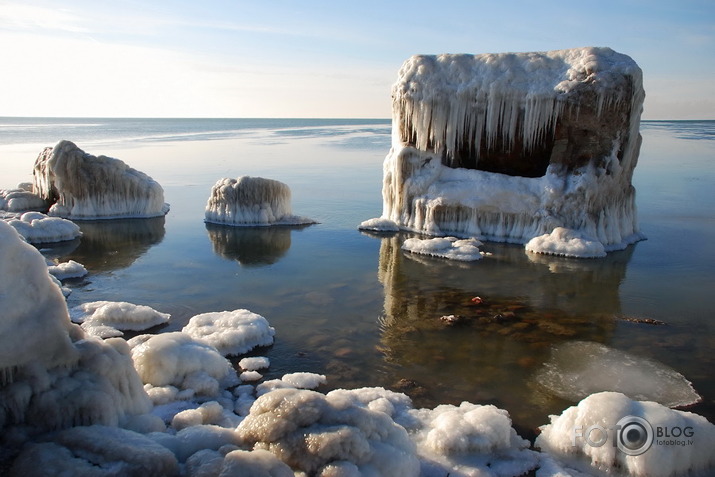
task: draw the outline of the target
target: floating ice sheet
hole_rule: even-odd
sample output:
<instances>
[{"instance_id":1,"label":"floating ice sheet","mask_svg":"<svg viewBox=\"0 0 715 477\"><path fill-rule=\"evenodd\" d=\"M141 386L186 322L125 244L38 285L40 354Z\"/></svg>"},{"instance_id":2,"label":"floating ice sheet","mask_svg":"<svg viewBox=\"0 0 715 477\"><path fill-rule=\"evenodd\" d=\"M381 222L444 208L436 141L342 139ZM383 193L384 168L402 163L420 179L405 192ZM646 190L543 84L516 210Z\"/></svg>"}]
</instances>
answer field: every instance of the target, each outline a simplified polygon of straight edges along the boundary
<instances>
[{"instance_id":1,"label":"floating ice sheet","mask_svg":"<svg viewBox=\"0 0 715 477\"><path fill-rule=\"evenodd\" d=\"M687 379L675 370L654 360L634 355L593 342L576 341L562 344L553 349L551 358L535 376L534 380L558 397L577 402L591 394L606 391L616 391L624 394L633 399L653 401L669 407L684 406L696 403L701 399Z\"/></svg>"}]
</instances>

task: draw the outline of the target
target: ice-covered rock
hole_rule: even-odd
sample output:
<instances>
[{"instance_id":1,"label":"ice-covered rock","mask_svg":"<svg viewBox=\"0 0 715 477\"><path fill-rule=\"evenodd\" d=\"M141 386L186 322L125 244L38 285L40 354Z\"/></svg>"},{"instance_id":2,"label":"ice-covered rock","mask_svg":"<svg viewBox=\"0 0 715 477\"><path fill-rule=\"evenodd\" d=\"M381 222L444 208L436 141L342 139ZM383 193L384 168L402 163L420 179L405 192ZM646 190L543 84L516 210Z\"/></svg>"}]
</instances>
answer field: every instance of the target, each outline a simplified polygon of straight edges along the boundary
<instances>
[{"instance_id":1,"label":"ice-covered rock","mask_svg":"<svg viewBox=\"0 0 715 477\"><path fill-rule=\"evenodd\" d=\"M554 459L544 459L545 467L536 474L541 477L561 475L620 475L624 473L636 477L668 477L678 475L710 475L715 467L715 426L703 417L696 414L670 409L654 402L632 400L619 392L604 392L589 396L577 405L566 409L560 416L551 416L551 422L541 428L541 433L534 444Z\"/></svg>"},{"instance_id":2,"label":"ice-covered rock","mask_svg":"<svg viewBox=\"0 0 715 477\"><path fill-rule=\"evenodd\" d=\"M556 227L551 233L532 238L525 246L526 250L530 252L552 255L579 258L597 258L606 256L606 252L602 243L596 240L590 239L580 232L562 227Z\"/></svg>"},{"instance_id":3,"label":"ice-covered rock","mask_svg":"<svg viewBox=\"0 0 715 477\"><path fill-rule=\"evenodd\" d=\"M79 226L68 220L57 217L50 217L40 212L26 212L16 218L4 219L19 232L28 242L36 244L58 242L72 240L82 235Z\"/></svg>"},{"instance_id":4,"label":"ice-covered rock","mask_svg":"<svg viewBox=\"0 0 715 477\"><path fill-rule=\"evenodd\" d=\"M195 395L216 396L221 389L238 383L238 377L230 362L212 346L202 341L197 340L184 332L170 332L157 335L142 335L134 337L128 341L136 370L143 382L161 390L166 387L174 387L174 391L188 391L187 399ZM175 394L168 399L172 400L176 398Z\"/></svg>"},{"instance_id":5,"label":"ice-covered rock","mask_svg":"<svg viewBox=\"0 0 715 477\"><path fill-rule=\"evenodd\" d=\"M675 370L654 360L628 353L593 342L572 341L556 346L552 351L551 358L534 377L536 382L555 395L567 400L578 401L591 394L606 391L616 391L638 400L654 401L670 407L694 404L701 399L688 380Z\"/></svg>"},{"instance_id":6,"label":"ice-covered rock","mask_svg":"<svg viewBox=\"0 0 715 477\"><path fill-rule=\"evenodd\" d=\"M48 265L48 272L59 280L64 280L72 278L80 278L86 276L88 273L87 269L81 264L73 260L68 260L70 261Z\"/></svg>"},{"instance_id":7,"label":"ice-covered rock","mask_svg":"<svg viewBox=\"0 0 715 477\"><path fill-rule=\"evenodd\" d=\"M171 451L147 437L129 430L113 427L95 425L86 427L77 427L65 430L51 437L50 441L27 445L15 461L10 473L11 476L23 477L28 476L89 476L98 477L162 475L166 477L180 474L177 459Z\"/></svg>"},{"instance_id":8,"label":"ice-covered rock","mask_svg":"<svg viewBox=\"0 0 715 477\"><path fill-rule=\"evenodd\" d=\"M479 249L482 243L476 239L472 238L464 239L458 239L454 237L438 237L429 239L410 238L406 239L402 246L403 250L413 253L443 258L460 261L475 261L484 258Z\"/></svg>"},{"instance_id":9,"label":"ice-covered rock","mask_svg":"<svg viewBox=\"0 0 715 477\"><path fill-rule=\"evenodd\" d=\"M606 251L621 249L642 238L636 221L635 192L631 180L640 149L639 125L644 96L641 70L631 58L607 48L591 47L535 53L513 53L470 55L414 55L403 64L393 89L393 122L392 147L383 164L383 212L380 220L365 221L360 228L380 230L380 225L434 235L468 236L523 244L558 227L574 229L600 242Z\"/></svg>"},{"instance_id":10,"label":"ice-covered rock","mask_svg":"<svg viewBox=\"0 0 715 477\"><path fill-rule=\"evenodd\" d=\"M229 311L204 313L192 317L182 331L199 341L209 344L225 356L230 355L241 355L258 346L268 346L272 344L275 331L264 317L245 309Z\"/></svg>"},{"instance_id":11,"label":"ice-covered rock","mask_svg":"<svg viewBox=\"0 0 715 477\"><path fill-rule=\"evenodd\" d=\"M265 357L248 357L242 358L239 362L239 366L243 369L249 371L255 371L266 368L270 367L270 362L269 358Z\"/></svg>"},{"instance_id":12,"label":"ice-covered rock","mask_svg":"<svg viewBox=\"0 0 715 477\"><path fill-rule=\"evenodd\" d=\"M160 312L146 305L137 305L125 302L101 301L95 301L82 304L70 309L70 316L73 322L81 324L82 328L90 334L103 337L112 330L122 330L141 331L169 322L170 314ZM121 331L118 335L122 335Z\"/></svg>"},{"instance_id":13,"label":"ice-covered rock","mask_svg":"<svg viewBox=\"0 0 715 477\"><path fill-rule=\"evenodd\" d=\"M47 211L50 203L34 193L32 184L28 183L21 183L14 189L0 189L0 210L5 210L11 212L42 211Z\"/></svg>"},{"instance_id":14,"label":"ice-covered rock","mask_svg":"<svg viewBox=\"0 0 715 477\"><path fill-rule=\"evenodd\" d=\"M130 167L121 160L105 156L94 156L83 151L70 141L61 141L52 148L46 148L38 157L35 163L33 189L42 198L52 203L48 215L77 219L140 218L162 216L168 212L168 204L164 204L164 196L162 187L146 174Z\"/></svg>"},{"instance_id":15,"label":"ice-covered rock","mask_svg":"<svg viewBox=\"0 0 715 477\"><path fill-rule=\"evenodd\" d=\"M291 192L289 186L279 181L258 177L242 176L237 179L225 178L219 179L212 188L205 210L205 221L209 223L222 224L237 226L298 225L316 223L311 219L293 215L291 205Z\"/></svg>"},{"instance_id":16,"label":"ice-covered rock","mask_svg":"<svg viewBox=\"0 0 715 477\"><path fill-rule=\"evenodd\" d=\"M415 454L415 448L404 428L395 423L388 415L356 405L348 400L327 396L313 391L290 389L279 389L259 397L253 405L250 413L237 428L237 433L243 442L255 449L268 450L293 469L302 471L310 475L321 475L328 471L327 466L352 464L352 469L360 471L364 475L383 475L412 477L419 474L419 462Z\"/></svg>"}]
</instances>

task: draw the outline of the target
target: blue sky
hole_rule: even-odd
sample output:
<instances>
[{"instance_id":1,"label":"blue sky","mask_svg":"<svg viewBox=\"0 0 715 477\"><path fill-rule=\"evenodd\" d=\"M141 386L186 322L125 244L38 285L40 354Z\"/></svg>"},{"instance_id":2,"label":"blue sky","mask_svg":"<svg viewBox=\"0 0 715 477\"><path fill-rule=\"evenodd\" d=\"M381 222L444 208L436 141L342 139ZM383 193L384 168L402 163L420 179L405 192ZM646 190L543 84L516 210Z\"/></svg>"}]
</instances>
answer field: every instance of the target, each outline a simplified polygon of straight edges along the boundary
<instances>
[{"instance_id":1,"label":"blue sky","mask_svg":"<svg viewBox=\"0 0 715 477\"><path fill-rule=\"evenodd\" d=\"M390 88L403 61L415 53L488 53L514 51L538 51L586 46L608 46L631 57L643 68L646 96L644 119L715 119L715 4L712 0L560 2L512 1L352 1L149 1L68 1L0 0L0 116L220 117L391 117Z\"/></svg>"}]
</instances>

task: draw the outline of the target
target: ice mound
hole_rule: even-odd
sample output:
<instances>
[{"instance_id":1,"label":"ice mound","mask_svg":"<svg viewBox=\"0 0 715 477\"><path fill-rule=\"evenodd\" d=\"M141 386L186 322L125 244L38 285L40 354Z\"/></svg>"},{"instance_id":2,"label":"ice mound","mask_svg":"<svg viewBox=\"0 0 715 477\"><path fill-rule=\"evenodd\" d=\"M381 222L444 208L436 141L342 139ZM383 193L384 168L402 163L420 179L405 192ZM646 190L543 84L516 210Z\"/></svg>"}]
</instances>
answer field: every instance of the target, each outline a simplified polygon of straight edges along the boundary
<instances>
[{"instance_id":1,"label":"ice mound","mask_svg":"<svg viewBox=\"0 0 715 477\"><path fill-rule=\"evenodd\" d=\"M72 278L80 278L87 275L89 273L83 265L73 260L67 262L48 264L48 272L59 280L64 280Z\"/></svg>"},{"instance_id":2,"label":"ice mound","mask_svg":"<svg viewBox=\"0 0 715 477\"><path fill-rule=\"evenodd\" d=\"M239 366L243 369L249 371L255 371L266 368L270 367L270 362L269 358L265 357L248 357L242 358L239 362Z\"/></svg>"},{"instance_id":3,"label":"ice mound","mask_svg":"<svg viewBox=\"0 0 715 477\"><path fill-rule=\"evenodd\" d=\"M634 190L631 181L640 148L639 126L644 96L641 70L631 58L607 48L588 48L542 52L469 55L419 55L409 58L401 68L392 90L393 106L392 146L383 164L383 211L380 219L363 222L360 227L373 230L401 229L437 236L473 237L524 244L559 227L576 230L600 243L606 251L621 249L642 238L637 226Z\"/></svg>"},{"instance_id":4,"label":"ice mound","mask_svg":"<svg viewBox=\"0 0 715 477\"><path fill-rule=\"evenodd\" d=\"M541 477L556 475L577 475L581 472L591 475L611 475L622 472L635 477L668 477L676 475L704 475L697 473L715 468L715 426L702 417L692 413L669 409L654 402L633 401L621 393L604 392L589 396L577 405L567 409L559 416L551 416L550 424L543 426L535 445L553 457L554 461L547 461L549 466L536 474ZM646 424L639 423L638 419L646 420Z\"/></svg>"},{"instance_id":5,"label":"ice mound","mask_svg":"<svg viewBox=\"0 0 715 477\"><path fill-rule=\"evenodd\" d=\"M429 239L407 238L402 246L402 249L413 253L438 257L461 261L474 261L479 260L484 257L478 248L483 244L476 239L472 238L466 239L458 239L454 237L439 237Z\"/></svg>"},{"instance_id":6,"label":"ice mound","mask_svg":"<svg viewBox=\"0 0 715 477\"><path fill-rule=\"evenodd\" d=\"M276 379L263 382L256 387L256 391L259 396L277 389L293 388L296 389L314 389L327 382L326 376L314 373L306 372L295 372L283 375L280 379Z\"/></svg>"},{"instance_id":7,"label":"ice mound","mask_svg":"<svg viewBox=\"0 0 715 477\"><path fill-rule=\"evenodd\" d=\"M530 252L553 255L578 258L597 258L606 256L606 252L602 243L584 236L584 234L580 232L562 227L556 227L550 234L546 234L533 238L525 245L525 249Z\"/></svg>"},{"instance_id":8,"label":"ice mound","mask_svg":"<svg viewBox=\"0 0 715 477\"><path fill-rule=\"evenodd\" d=\"M46 211L50 204L45 200L32 192L32 184L28 183L18 184L16 189L0 189L0 210L5 210L11 212L42 211Z\"/></svg>"},{"instance_id":9,"label":"ice mound","mask_svg":"<svg viewBox=\"0 0 715 477\"><path fill-rule=\"evenodd\" d=\"M492 405L481 405L464 402L459 406L440 405L431 410L427 409L413 410L409 411L410 417L417 422L406 427L417 446L418 453L423 462L421 475L521 475L535 468L539 462L539 455L530 449L530 442L521 438L511 426L511 420L507 412Z\"/></svg>"},{"instance_id":10,"label":"ice mound","mask_svg":"<svg viewBox=\"0 0 715 477\"><path fill-rule=\"evenodd\" d=\"M375 231L380 232L397 232L401 229L395 222L389 219L384 218L380 217L381 218L374 218L366 220L361 223L358 228L361 230Z\"/></svg>"},{"instance_id":11,"label":"ice mound","mask_svg":"<svg viewBox=\"0 0 715 477\"><path fill-rule=\"evenodd\" d=\"M171 332L157 335L140 335L128 341L135 367L143 383L151 385L148 389L149 395L156 401L154 394L170 393L166 400L175 400L177 391L188 391L181 396L189 400L193 395L216 396L220 390L232 385L238 384L238 377L230 362L211 345L195 339L183 332Z\"/></svg>"},{"instance_id":12,"label":"ice mound","mask_svg":"<svg viewBox=\"0 0 715 477\"><path fill-rule=\"evenodd\" d=\"M6 221L18 231L28 242L36 244L58 242L63 241L72 240L82 235L79 226L68 220L57 217L51 217L39 212L25 212L17 218L6 219Z\"/></svg>"},{"instance_id":13,"label":"ice mound","mask_svg":"<svg viewBox=\"0 0 715 477\"><path fill-rule=\"evenodd\" d=\"M38 157L35 163L33 189L42 198L53 204L49 211L49 215L78 219L141 218L161 216L168 212L168 204L164 203L163 188L150 177L143 173L130 167L121 160L104 156L94 156L84 152L71 142L61 141L53 148L46 148Z\"/></svg>"},{"instance_id":14,"label":"ice mound","mask_svg":"<svg viewBox=\"0 0 715 477\"><path fill-rule=\"evenodd\" d=\"M700 397L695 391L689 381L678 372L654 360L634 355L593 342L568 342L553 348L551 358L537 374L534 379L550 392L564 399L575 401L581 400L591 394L603 391L616 391L638 400L654 401L669 407L690 405L700 401Z\"/></svg>"},{"instance_id":15,"label":"ice mound","mask_svg":"<svg viewBox=\"0 0 715 477\"><path fill-rule=\"evenodd\" d=\"M95 301L76 306L70 310L70 316L73 322L81 324L82 328L90 334L102 337L109 333L115 336L121 336L122 332L112 333L121 330L141 331L169 322L170 314L162 313L145 305L137 305L125 302Z\"/></svg>"},{"instance_id":16,"label":"ice mound","mask_svg":"<svg viewBox=\"0 0 715 477\"><path fill-rule=\"evenodd\" d=\"M270 452L262 449L251 451L236 449L224 454L218 451L208 450L197 452L188 459L186 464L187 474L191 476L229 476L234 475L264 477L295 477L293 471ZM328 474L324 477L331 475L343 475L347 476L350 474Z\"/></svg>"},{"instance_id":17,"label":"ice mound","mask_svg":"<svg viewBox=\"0 0 715 477\"><path fill-rule=\"evenodd\" d=\"M48 273L45 261L39 251L23 240L14 228L0 220L0 324L0 403L0 420L1 440L14 438L25 433L31 434L78 425L102 424L117 425L129 416L148 413L150 403L129 356L129 349L124 341L111 339L104 342L87 336L79 327L71 323L63 294ZM13 428L22 430L19 434L12 432ZM9 447L13 442L3 442Z\"/></svg>"},{"instance_id":18,"label":"ice mound","mask_svg":"<svg viewBox=\"0 0 715 477\"><path fill-rule=\"evenodd\" d=\"M59 476L63 475L110 476L178 475L179 471L178 463L174 454L167 449L141 434L120 428L95 425L86 427L77 427L63 431L53 436L50 441L26 446L15 461L10 473L11 476Z\"/></svg>"},{"instance_id":19,"label":"ice mound","mask_svg":"<svg viewBox=\"0 0 715 477\"><path fill-rule=\"evenodd\" d=\"M291 202L291 192L289 186L279 181L258 177L242 176L237 179L224 178L219 180L212 188L210 196L206 206L205 221L209 223L222 224L237 226L276 225L295 225L316 223L311 219L292 215Z\"/></svg>"},{"instance_id":20,"label":"ice mound","mask_svg":"<svg viewBox=\"0 0 715 477\"><path fill-rule=\"evenodd\" d=\"M412 477L419 474L419 462L415 455L415 449L404 428L398 425L386 414L359 406L347 400L306 390L278 389L259 397L253 405L250 413L241 423L236 430L242 441L254 449L268 450L293 469L302 471L310 475L326 475L334 466L349 467L353 472L358 471L363 475L383 475Z\"/></svg>"},{"instance_id":21,"label":"ice mound","mask_svg":"<svg viewBox=\"0 0 715 477\"><path fill-rule=\"evenodd\" d=\"M215 348L223 355L240 355L246 353L255 347L272 345L275 329L269 325L268 321L262 316L245 309L238 310L206 313L192 317L182 331L197 340L206 343Z\"/></svg>"}]
</instances>

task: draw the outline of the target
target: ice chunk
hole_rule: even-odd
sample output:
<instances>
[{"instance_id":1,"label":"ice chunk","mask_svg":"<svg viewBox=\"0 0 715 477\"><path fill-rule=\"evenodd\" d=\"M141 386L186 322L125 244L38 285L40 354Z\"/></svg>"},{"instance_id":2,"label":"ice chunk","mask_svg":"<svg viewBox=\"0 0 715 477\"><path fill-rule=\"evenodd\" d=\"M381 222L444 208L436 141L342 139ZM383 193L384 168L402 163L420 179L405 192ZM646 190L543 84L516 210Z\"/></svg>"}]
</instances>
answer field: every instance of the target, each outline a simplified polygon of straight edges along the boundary
<instances>
[{"instance_id":1,"label":"ice chunk","mask_svg":"<svg viewBox=\"0 0 715 477\"><path fill-rule=\"evenodd\" d=\"M237 432L243 442L255 449L269 450L292 468L313 475L319 475L335 462L350 462L364 474L412 477L419 474L419 463L414 452L414 446L404 429L383 413L374 411L340 400L336 403L329 397L313 391L290 389L279 389L263 395L256 400L249 415L238 425Z\"/></svg>"},{"instance_id":2,"label":"ice chunk","mask_svg":"<svg viewBox=\"0 0 715 477\"><path fill-rule=\"evenodd\" d=\"M205 221L210 223L240 226L271 225L295 225L316 223L311 219L293 215L291 207L291 191L287 185L279 181L258 177L242 176L237 179L224 178L219 180L212 188L205 212Z\"/></svg>"},{"instance_id":3,"label":"ice chunk","mask_svg":"<svg viewBox=\"0 0 715 477\"><path fill-rule=\"evenodd\" d=\"M26 446L15 461L11 470L11 475L17 476L78 475L107 476L130 475L178 475L179 470L176 458L172 452L148 438L135 432L119 428L95 425L87 427L77 427L63 431L53 436L51 441Z\"/></svg>"},{"instance_id":4,"label":"ice chunk","mask_svg":"<svg viewBox=\"0 0 715 477\"><path fill-rule=\"evenodd\" d=\"M275 331L264 317L245 309L232 310L234 311L213 312L201 314L192 317L182 331L196 339L212 346L224 355L241 355L258 346L268 346L272 344Z\"/></svg>"},{"instance_id":5,"label":"ice chunk","mask_svg":"<svg viewBox=\"0 0 715 477\"><path fill-rule=\"evenodd\" d=\"M690 405L699 401L700 397L686 378L676 371L654 360L634 355L593 342L584 342L576 341L558 345L552 351L551 358L535 376L535 381L555 395L567 400L578 401L591 394L603 391L618 391L634 399L654 401L669 407Z\"/></svg>"},{"instance_id":6,"label":"ice chunk","mask_svg":"<svg viewBox=\"0 0 715 477\"><path fill-rule=\"evenodd\" d=\"M262 374L256 371L245 371L241 373L239 377L240 377L241 381L248 382L257 381L263 378Z\"/></svg>"},{"instance_id":7,"label":"ice chunk","mask_svg":"<svg viewBox=\"0 0 715 477\"><path fill-rule=\"evenodd\" d=\"M236 449L224 455L217 451L207 450L198 452L190 457L186 464L187 474L192 477L221 475L226 476L235 475L255 477L294 477L295 475L291 469L270 452L262 449L251 451Z\"/></svg>"},{"instance_id":8,"label":"ice chunk","mask_svg":"<svg viewBox=\"0 0 715 477\"><path fill-rule=\"evenodd\" d=\"M0 221L0 304L2 315L0 321L0 370L7 370L33 363L40 363L47 367L64 366L76 362L79 356L69 337L73 326L70 322L64 297L60 289L50 278L44 259L37 249L25 242L16 230L4 221Z\"/></svg>"},{"instance_id":9,"label":"ice chunk","mask_svg":"<svg viewBox=\"0 0 715 477\"><path fill-rule=\"evenodd\" d=\"M606 252L602 243L587 237L581 232L561 227L556 227L550 234L546 234L533 238L525 245L525 249L530 252L545 254L579 258L597 258L606 256Z\"/></svg>"},{"instance_id":10,"label":"ice chunk","mask_svg":"<svg viewBox=\"0 0 715 477\"><path fill-rule=\"evenodd\" d=\"M295 372L293 373L286 374L280 379L285 383L296 388L303 389L314 389L327 382L326 377L323 375L307 372Z\"/></svg>"},{"instance_id":11,"label":"ice chunk","mask_svg":"<svg viewBox=\"0 0 715 477\"><path fill-rule=\"evenodd\" d=\"M17 188L8 190L0 189L0 210L5 210L11 212L42 211L47 211L50 204L42 198L32 192L32 184L20 184Z\"/></svg>"},{"instance_id":12,"label":"ice chunk","mask_svg":"<svg viewBox=\"0 0 715 477\"><path fill-rule=\"evenodd\" d=\"M84 152L70 141L61 141L53 148L46 148L38 157L35 163L33 188L39 196L53 204L49 211L49 215L80 219L102 219L126 217L145 218L165 215L168 211L168 204L164 203L163 189L158 183L144 173L130 167L121 160L104 156L94 156Z\"/></svg>"},{"instance_id":13,"label":"ice chunk","mask_svg":"<svg viewBox=\"0 0 715 477\"><path fill-rule=\"evenodd\" d=\"M374 218L363 221L358 228L361 230L367 230L381 232L398 232L400 229L398 225L393 221L389 219L383 218Z\"/></svg>"},{"instance_id":14,"label":"ice chunk","mask_svg":"<svg viewBox=\"0 0 715 477\"><path fill-rule=\"evenodd\" d=\"M192 426L206 424L217 424L222 420L224 409L217 401L209 401L194 409L188 409L180 412L174 415L171 424L174 429L179 430Z\"/></svg>"},{"instance_id":15,"label":"ice chunk","mask_svg":"<svg viewBox=\"0 0 715 477\"><path fill-rule=\"evenodd\" d=\"M538 455L529 449L531 443L519 437L511 425L511 420L507 412L492 405L481 405L464 402L460 406L440 405L433 409L411 410L407 412L413 420L407 428L412 438L416 442L418 454L423 461L423 473L429 475L474 475L478 472L487 475L521 475L535 468L539 461Z\"/></svg>"},{"instance_id":16,"label":"ice chunk","mask_svg":"<svg viewBox=\"0 0 715 477\"><path fill-rule=\"evenodd\" d=\"M255 371L261 369L267 368L270 366L270 362L269 358L265 357L248 357L242 358L239 362L239 366L243 369L250 371Z\"/></svg>"},{"instance_id":17,"label":"ice chunk","mask_svg":"<svg viewBox=\"0 0 715 477\"><path fill-rule=\"evenodd\" d=\"M107 327L122 330L142 331L169 322L170 314L162 313L146 305L137 305L125 302L95 301L76 306L70 310L70 315L73 322L80 323L85 330L100 327Z\"/></svg>"},{"instance_id":18,"label":"ice chunk","mask_svg":"<svg viewBox=\"0 0 715 477\"><path fill-rule=\"evenodd\" d=\"M81 278L89 273L83 265L73 260L69 260L68 262L57 263L57 264L48 266L48 272L59 280L64 280L72 278Z\"/></svg>"},{"instance_id":19,"label":"ice chunk","mask_svg":"<svg viewBox=\"0 0 715 477\"><path fill-rule=\"evenodd\" d=\"M577 405L567 409L559 416L551 416L550 424L543 426L535 444L544 452L549 454L556 462L544 460L548 465L539 475L557 475L560 470L565 476L570 468L580 472L612 475L617 472L624 472L633 477L664 477L676 475L706 475L698 473L708 471L709 476L715 466L715 426L703 417L696 414L670 409L654 402L633 401L623 394L614 392L603 392L589 396ZM590 445L589 440L593 443L602 445ZM639 419L646 420L644 425Z\"/></svg>"},{"instance_id":20,"label":"ice chunk","mask_svg":"<svg viewBox=\"0 0 715 477\"><path fill-rule=\"evenodd\" d=\"M187 334L180 332L171 332L157 335L140 335L129 340L134 365L143 382L155 386L174 386L180 390L192 390L201 395L216 396L221 389L238 383L238 377L230 362L219 353L215 348L204 342L198 341Z\"/></svg>"},{"instance_id":21,"label":"ice chunk","mask_svg":"<svg viewBox=\"0 0 715 477\"><path fill-rule=\"evenodd\" d=\"M461 261L473 261L480 260L483 256L479 249L482 243L476 239L472 238L466 239L460 239L453 237L440 237L428 239L410 238L406 239L402 246L402 249L413 253L438 257Z\"/></svg>"},{"instance_id":22,"label":"ice chunk","mask_svg":"<svg viewBox=\"0 0 715 477\"><path fill-rule=\"evenodd\" d=\"M26 212L18 217L20 218L5 220L11 225L29 242L36 244L58 242L72 240L82 235L79 226L68 220L57 217L51 217L39 212Z\"/></svg>"}]
</instances>

